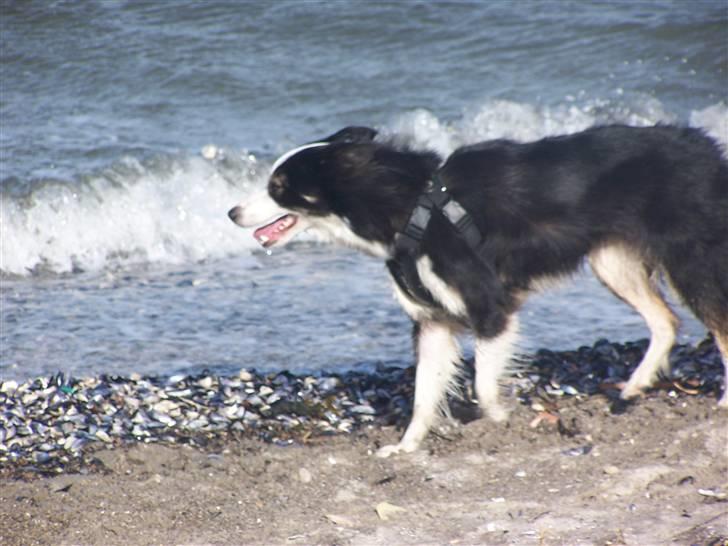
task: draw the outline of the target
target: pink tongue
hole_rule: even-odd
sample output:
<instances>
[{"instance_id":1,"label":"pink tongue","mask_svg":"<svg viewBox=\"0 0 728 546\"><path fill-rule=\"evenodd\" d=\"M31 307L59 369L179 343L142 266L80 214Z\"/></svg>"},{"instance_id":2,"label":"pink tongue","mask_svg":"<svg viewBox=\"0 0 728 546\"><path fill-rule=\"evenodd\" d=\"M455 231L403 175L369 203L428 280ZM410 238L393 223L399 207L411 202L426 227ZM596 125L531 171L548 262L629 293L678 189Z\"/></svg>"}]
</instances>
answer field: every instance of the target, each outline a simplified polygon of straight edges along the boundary
<instances>
[{"instance_id":1,"label":"pink tongue","mask_svg":"<svg viewBox=\"0 0 728 546\"><path fill-rule=\"evenodd\" d=\"M295 225L296 221L296 217L290 214L286 214L271 223L256 229L253 235L263 247L267 247L276 243L283 235L286 231Z\"/></svg>"}]
</instances>

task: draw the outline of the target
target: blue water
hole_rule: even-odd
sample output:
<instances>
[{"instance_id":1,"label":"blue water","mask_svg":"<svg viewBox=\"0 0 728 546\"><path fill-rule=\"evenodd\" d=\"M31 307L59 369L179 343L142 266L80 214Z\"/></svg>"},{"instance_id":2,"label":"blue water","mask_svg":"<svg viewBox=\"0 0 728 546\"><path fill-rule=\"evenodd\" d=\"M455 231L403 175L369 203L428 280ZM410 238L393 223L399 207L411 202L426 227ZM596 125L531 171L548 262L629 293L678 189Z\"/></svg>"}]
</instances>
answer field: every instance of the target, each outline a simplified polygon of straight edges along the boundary
<instances>
[{"instance_id":1,"label":"blue water","mask_svg":"<svg viewBox=\"0 0 728 546\"><path fill-rule=\"evenodd\" d=\"M249 232L235 227L224 214L231 206L262 185L276 155L349 124L366 124L445 154L461 144L502 137L524 140L577 131L596 123L682 123L703 128L724 144L728 144L728 5L722 1L612 3L560 2L367 3L359 2L207 2L37 1L0 3L0 377L27 377L60 369L74 374L195 371L206 367L223 372L244 366L262 369L316 369L410 362L409 322L392 299L383 266L370 258L305 240L270 257L259 252ZM640 319L585 274L567 288L533 300L523 312L524 349L575 347L603 336L622 341L647 335ZM703 328L686 316L683 339L700 338Z\"/></svg>"}]
</instances>

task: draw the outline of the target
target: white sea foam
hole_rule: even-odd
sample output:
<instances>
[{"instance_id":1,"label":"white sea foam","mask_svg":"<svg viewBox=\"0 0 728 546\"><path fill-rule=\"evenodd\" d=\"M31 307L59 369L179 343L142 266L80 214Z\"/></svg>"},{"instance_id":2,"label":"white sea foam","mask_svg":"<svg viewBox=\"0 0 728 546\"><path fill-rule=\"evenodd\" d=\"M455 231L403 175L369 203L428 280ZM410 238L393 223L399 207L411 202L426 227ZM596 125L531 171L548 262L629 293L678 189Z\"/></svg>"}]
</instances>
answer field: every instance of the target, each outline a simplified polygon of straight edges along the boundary
<instances>
[{"instance_id":1,"label":"white sea foam","mask_svg":"<svg viewBox=\"0 0 728 546\"><path fill-rule=\"evenodd\" d=\"M256 244L227 218L226 211L247 193L260 186L268 171L258 171L254 156L245 156L233 161L207 161L201 157L183 158L158 158L147 164L128 158L105 170L73 183L46 182L21 199L3 192L0 204L0 229L2 233L0 252L0 269L6 273L25 275L40 270L62 273L80 270L93 271L149 262L175 264L248 252Z\"/></svg>"},{"instance_id":2,"label":"white sea foam","mask_svg":"<svg viewBox=\"0 0 728 546\"><path fill-rule=\"evenodd\" d=\"M629 105L607 100L593 100L580 105L568 104L557 107L538 106L502 100L490 101L480 106L467 109L459 119L447 122L438 119L434 113L424 109L418 109L404 114L396 118L383 129L384 136L395 135L404 136L410 144L419 149L427 148L446 156L459 146L490 139L503 138L524 142L536 140L544 137L577 132L597 124L620 123L635 126L648 126L660 123L679 123L677 116L666 110L660 101L650 96L645 96ZM728 105L719 103L691 113L689 124L694 127L700 127L725 146L728 142Z\"/></svg>"},{"instance_id":3,"label":"white sea foam","mask_svg":"<svg viewBox=\"0 0 728 546\"><path fill-rule=\"evenodd\" d=\"M722 145L724 152L728 152L728 104L722 102L697 111L692 111L690 117L690 125L694 127L699 127L703 129Z\"/></svg>"},{"instance_id":4,"label":"white sea foam","mask_svg":"<svg viewBox=\"0 0 728 546\"><path fill-rule=\"evenodd\" d=\"M258 245L248 231L239 228L227 219L227 210L264 185L272 161L259 161L251 154L226 150L210 145L200 157L159 157L146 163L127 157L109 168L72 183L43 182L24 197L6 189L0 197L0 269L5 273L27 275L37 271L61 273L122 268L141 263L177 264L247 254ZM465 111L459 119L443 120L427 110L420 109L402 114L380 129L384 135L398 135L418 148L431 148L445 156L461 145L494 138L528 141L551 135L573 133L595 124L616 122L638 125L675 122L675 116L653 97L628 105L606 101L593 101L579 105L572 102L559 107L544 107L505 101L491 101ZM691 112L689 124L704 129L728 149L728 107L724 102Z\"/></svg>"}]
</instances>

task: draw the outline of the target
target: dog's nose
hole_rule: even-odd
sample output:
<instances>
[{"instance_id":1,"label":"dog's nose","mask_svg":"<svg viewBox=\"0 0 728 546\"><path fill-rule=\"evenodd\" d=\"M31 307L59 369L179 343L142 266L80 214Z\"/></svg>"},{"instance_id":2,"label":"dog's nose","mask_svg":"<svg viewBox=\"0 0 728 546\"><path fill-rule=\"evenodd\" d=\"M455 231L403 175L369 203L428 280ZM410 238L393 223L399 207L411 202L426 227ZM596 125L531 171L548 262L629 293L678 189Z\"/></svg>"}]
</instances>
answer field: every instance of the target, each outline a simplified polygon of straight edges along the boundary
<instances>
[{"instance_id":1,"label":"dog's nose","mask_svg":"<svg viewBox=\"0 0 728 546\"><path fill-rule=\"evenodd\" d=\"M234 223L239 224L239 220L242 215L242 207L240 206L236 206L234 207L228 211L228 216Z\"/></svg>"}]
</instances>

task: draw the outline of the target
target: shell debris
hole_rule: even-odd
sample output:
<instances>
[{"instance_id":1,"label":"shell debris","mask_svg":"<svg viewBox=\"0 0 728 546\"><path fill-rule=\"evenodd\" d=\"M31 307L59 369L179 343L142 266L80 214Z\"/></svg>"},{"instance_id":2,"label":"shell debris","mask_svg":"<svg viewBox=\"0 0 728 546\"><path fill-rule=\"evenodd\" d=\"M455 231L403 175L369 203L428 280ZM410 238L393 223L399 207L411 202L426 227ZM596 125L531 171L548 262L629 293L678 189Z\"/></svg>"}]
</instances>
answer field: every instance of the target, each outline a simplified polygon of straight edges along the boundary
<instances>
[{"instance_id":1,"label":"shell debris","mask_svg":"<svg viewBox=\"0 0 728 546\"><path fill-rule=\"evenodd\" d=\"M204 372L198 375L144 376L132 374L128 377L107 374L88 378L72 378L62 373L23 381L14 380L0 381L0 475L54 475L70 472L103 470L103 464L92 456L97 448L113 448L133 442L158 442L205 447L218 440L246 435L282 446L306 442L316 436L350 433L366 426L405 425L411 416L415 368L378 365L370 371L353 370L340 374L298 375L284 371L264 374L244 369L227 377ZM543 350L522 361L522 366L510 378L511 391L523 404L539 412L539 421L556 418L556 401L567 396L586 396L607 391L627 379L645 352L648 341L620 344L600 340L593 346L560 353ZM723 371L720 354L710 337L696 346L680 345L673 348L671 376L662 385L679 396L698 394L716 396L722 388ZM472 360L464 360L462 393L473 392ZM690 388L674 389L675 381ZM578 450L565 455L586 454Z\"/></svg>"}]
</instances>

